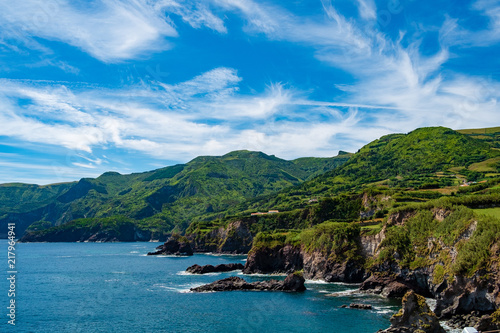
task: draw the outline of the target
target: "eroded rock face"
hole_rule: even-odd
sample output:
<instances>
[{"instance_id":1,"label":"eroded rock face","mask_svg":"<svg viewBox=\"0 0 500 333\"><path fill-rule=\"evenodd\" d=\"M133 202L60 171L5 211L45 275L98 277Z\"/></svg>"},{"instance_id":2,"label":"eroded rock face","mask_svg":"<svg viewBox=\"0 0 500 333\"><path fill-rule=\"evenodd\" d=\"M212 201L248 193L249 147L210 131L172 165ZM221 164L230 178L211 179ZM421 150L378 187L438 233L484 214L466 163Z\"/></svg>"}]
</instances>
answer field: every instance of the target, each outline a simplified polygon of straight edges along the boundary
<instances>
[{"instance_id":1,"label":"eroded rock face","mask_svg":"<svg viewBox=\"0 0 500 333\"><path fill-rule=\"evenodd\" d=\"M288 245L283 247L267 248L267 247L251 251L248 256L243 272L246 274L251 274L258 273L262 274L277 273L289 273L303 269L303 259L302 252L300 248Z\"/></svg>"},{"instance_id":2,"label":"eroded rock face","mask_svg":"<svg viewBox=\"0 0 500 333\"><path fill-rule=\"evenodd\" d=\"M390 333L404 333L411 332L434 333L445 333L445 330L440 325L437 317L430 309L426 303L424 297L419 295L412 291L408 291L403 298L402 309L396 314L391 317L391 327L381 332Z\"/></svg>"},{"instance_id":3,"label":"eroded rock face","mask_svg":"<svg viewBox=\"0 0 500 333\"><path fill-rule=\"evenodd\" d=\"M254 250L250 252L243 272L247 274L259 273L263 274L276 273L289 273L299 270L303 270L304 277L308 279L321 279L330 282L346 282L353 283L362 282L367 276L363 266L352 260L349 260L340 262L332 260L328 255L319 251L307 252L300 248L289 245L283 247L267 248L267 247Z\"/></svg>"},{"instance_id":4,"label":"eroded rock face","mask_svg":"<svg viewBox=\"0 0 500 333\"><path fill-rule=\"evenodd\" d=\"M148 255L186 255L190 256L193 255L193 251L189 243L185 237L177 236L171 236L164 244L157 247L158 251L154 252L149 252Z\"/></svg>"},{"instance_id":5,"label":"eroded rock face","mask_svg":"<svg viewBox=\"0 0 500 333\"><path fill-rule=\"evenodd\" d=\"M239 277L231 277L216 281L212 283L191 289L191 291L196 292L230 291L241 290L270 291L289 291L298 292L306 290L304 283L305 281L301 274L292 274L294 273L288 275L284 281L272 280L253 282L250 283Z\"/></svg>"},{"instance_id":6,"label":"eroded rock face","mask_svg":"<svg viewBox=\"0 0 500 333\"><path fill-rule=\"evenodd\" d=\"M441 292L436 295L437 302L437 306L435 311L438 316L448 318L454 315L471 313L472 311L491 312L495 310L499 301L499 288L498 279L491 278L487 279L480 277L486 272L479 272L470 278L460 276L456 276L454 281L450 284L445 282L446 288Z\"/></svg>"},{"instance_id":7,"label":"eroded rock face","mask_svg":"<svg viewBox=\"0 0 500 333\"><path fill-rule=\"evenodd\" d=\"M367 276L367 275L363 267L353 260L349 260L341 262L334 261L329 258L324 253L318 252L306 253L303 254L303 268L305 277L309 279L321 279L330 282L339 282L358 283L363 281Z\"/></svg>"},{"instance_id":8,"label":"eroded rock face","mask_svg":"<svg viewBox=\"0 0 500 333\"><path fill-rule=\"evenodd\" d=\"M186 271L187 272L194 274L202 274L218 272L227 272L237 270L241 270L244 268L243 264L239 263L231 263L229 264L220 264L215 266L211 265L207 265L201 266L196 264L187 268Z\"/></svg>"},{"instance_id":9,"label":"eroded rock face","mask_svg":"<svg viewBox=\"0 0 500 333\"><path fill-rule=\"evenodd\" d=\"M379 294L385 297L403 297L413 287L403 282L398 281L392 276L378 276L372 275L362 283L359 289L362 291L368 291L372 293Z\"/></svg>"},{"instance_id":10,"label":"eroded rock face","mask_svg":"<svg viewBox=\"0 0 500 333\"><path fill-rule=\"evenodd\" d=\"M209 232L202 236L194 234L188 236L191 242L192 246L196 252L211 252L220 253L241 254L245 254L249 252L252 246L253 238L254 235L251 233L247 224L241 221L235 221L230 223L227 227L220 227Z\"/></svg>"}]
</instances>

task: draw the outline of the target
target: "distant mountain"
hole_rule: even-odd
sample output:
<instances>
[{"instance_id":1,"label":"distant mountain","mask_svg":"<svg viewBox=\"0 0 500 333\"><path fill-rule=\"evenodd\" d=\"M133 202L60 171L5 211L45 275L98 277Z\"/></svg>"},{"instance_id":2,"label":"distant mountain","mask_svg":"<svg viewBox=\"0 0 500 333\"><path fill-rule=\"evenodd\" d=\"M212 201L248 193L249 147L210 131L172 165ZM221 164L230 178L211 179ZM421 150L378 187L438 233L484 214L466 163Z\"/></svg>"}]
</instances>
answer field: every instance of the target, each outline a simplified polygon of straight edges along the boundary
<instances>
[{"instance_id":1,"label":"distant mountain","mask_svg":"<svg viewBox=\"0 0 500 333\"><path fill-rule=\"evenodd\" d=\"M278 209L293 208L301 208L307 206L309 200L320 197L327 197L341 193L370 187L415 188L419 189L442 187L456 184L464 180L473 180L487 174L491 176L500 175L500 150L493 148L490 143L444 127L419 128L407 134L392 134L384 136L364 146L344 164L296 187L286 189L263 200L254 200L246 205L258 209L273 208ZM239 210L246 210L243 206ZM482 170L487 164L488 168Z\"/></svg>"},{"instance_id":2,"label":"distant mountain","mask_svg":"<svg viewBox=\"0 0 500 333\"><path fill-rule=\"evenodd\" d=\"M288 225L300 226L301 222L293 221L299 215L310 221L320 221L323 217L352 220L360 215L360 207L366 205L360 199L364 191L372 189L399 191L399 195L387 194L401 202L406 196L417 201L421 198L434 198L457 190L459 183L500 176L500 151L484 140L443 127L419 128L407 134L391 134L367 144L354 154L342 153L332 158L300 158L293 161L287 161L258 152L237 151L219 157L207 156L198 157L186 164L172 166L140 174L122 175L115 173L106 173L95 179L83 179L63 190L57 187L46 193L46 199L55 198L45 206L40 205L43 200L36 202L38 208L34 210L10 212L0 219L0 225L12 220L18 221L21 230L30 226L30 230L42 229L77 219L87 218L76 223L82 235L88 235L85 225L92 225L92 231L104 227L116 234L120 233L114 220L97 220L117 216L123 216L122 222L141 226L140 231L149 230L156 234L185 230L190 223L210 221L235 216L244 217L253 212L270 210L295 211L290 215L278 214L285 219L277 224L283 229ZM441 188L443 192L412 192ZM318 204L319 210L301 210ZM135 237L129 227L127 239ZM334 197L334 201L322 203L324 199ZM62 191L55 197L56 189Z\"/></svg>"},{"instance_id":3,"label":"distant mountain","mask_svg":"<svg viewBox=\"0 0 500 333\"><path fill-rule=\"evenodd\" d=\"M16 234L20 236L26 230L40 230L55 225L60 225L72 220L84 218L105 218L115 216L123 216L135 221L140 221L145 228L168 232L176 228L181 231L186 228L193 218L203 216L214 216L230 207L261 195L268 195L303 182L317 175L330 170L346 162L351 155L345 154L330 158L303 158L292 161L288 161L259 152L243 151L235 151L219 157L211 156L200 156L188 163L171 166L148 172L126 175L122 175L116 172L108 172L95 179L85 178L77 182L44 186L21 184L0 184L0 237L5 237L7 222L16 222Z\"/></svg>"}]
</instances>

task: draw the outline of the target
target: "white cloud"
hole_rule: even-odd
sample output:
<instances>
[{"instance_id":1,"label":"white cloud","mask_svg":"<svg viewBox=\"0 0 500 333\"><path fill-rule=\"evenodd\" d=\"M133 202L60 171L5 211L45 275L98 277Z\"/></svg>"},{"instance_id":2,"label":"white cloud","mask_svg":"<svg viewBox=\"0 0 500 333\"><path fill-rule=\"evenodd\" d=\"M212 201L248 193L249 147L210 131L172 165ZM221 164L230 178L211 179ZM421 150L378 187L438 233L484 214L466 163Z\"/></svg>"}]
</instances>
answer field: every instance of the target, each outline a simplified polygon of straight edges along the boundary
<instances>
[{"instance_id":1,"label":"white cloud","mask_svg":"<svg viewBox=\"0 0 500 333\"><path fill-rule=\"evenodd\" d=\"M358 4L358 8L360 15L363 19L370 20L375 20L377 15L376 12L376 6L374 1L372 0L357 0Z\"/></svg>"},{"instance_id":2,"label":"white cloud","mask_svg":"<svg viewBox=\"0 0 500 333\"><path fill-rule=\"evenodd\" d=\"M168 49L169 45L164 37L177 37L177 32L166 20L163 12L158 12L148 3L134 0L126 1L104 0L92 3L89 7L83 8L74 3L64 0L52 0L46 1L28 0L15 2L9 1L2 1L2 10L0 14L0 26L4 39L18 40L25 44L29 49L38 48L48 53L52 52L39 43L35 38L39 38L67 43L81 49L96 58L106 62L116 62L138 57L147 52L151 52Z\"/></svg>"}]
</instances>

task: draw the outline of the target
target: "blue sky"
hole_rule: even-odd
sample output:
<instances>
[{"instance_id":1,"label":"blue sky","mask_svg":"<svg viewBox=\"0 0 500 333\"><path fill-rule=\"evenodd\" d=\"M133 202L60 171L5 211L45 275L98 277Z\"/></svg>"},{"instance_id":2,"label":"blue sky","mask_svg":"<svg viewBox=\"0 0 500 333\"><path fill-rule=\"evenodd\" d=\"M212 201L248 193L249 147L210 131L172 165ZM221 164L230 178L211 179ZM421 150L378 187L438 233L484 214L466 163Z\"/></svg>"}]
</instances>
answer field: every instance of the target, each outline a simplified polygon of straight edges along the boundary
<instances>
[{"instance_id":1,"label":"blue sky","mask_svg":"<svg viewBox=\"0 0 500 333\"><path fill-rule=\"evenodd\" d=\"M126 173L145 171L176 163L184 163L199 155L221 155L237 149L259 150L286 159L308 156L335 156L339 150L355 151L365 144L387 133L410 131L422 126L446 126L455 129L500 126L500 64L500 0L447 1L407 0L330 0L284 1L228 0L184 1L180 0L140 1L97 0L93 1L37 0L12 1L0 0L2 4L0 15L0 182L54 183L96 176L110 170Z\"/></svg>"}]
</instances>

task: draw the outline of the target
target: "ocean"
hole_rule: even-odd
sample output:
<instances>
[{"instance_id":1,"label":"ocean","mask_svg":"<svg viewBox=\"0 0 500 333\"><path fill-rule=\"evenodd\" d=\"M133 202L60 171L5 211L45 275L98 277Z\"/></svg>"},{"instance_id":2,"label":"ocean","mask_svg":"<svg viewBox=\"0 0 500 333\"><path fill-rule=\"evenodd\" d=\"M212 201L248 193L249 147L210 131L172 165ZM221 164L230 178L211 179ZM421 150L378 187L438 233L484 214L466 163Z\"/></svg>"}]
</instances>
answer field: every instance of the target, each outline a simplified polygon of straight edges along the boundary
<instances>
[{"instance_id":1,"label":"ocean","mask_svg":"<svg viewBox=\"0 0 500 333\"><path fill-rule=\"evenodd\" d=\"M253 281L272 278L283 279L285 276L243 275L240 271L203 275L186 274L185 269L194 264L198 265L244 262L245 256L199 254L189 257L146 256L147 252L154 250L160 243L29 243L15 244L15 297L8 297L10 285L7 263L7 240L0 240L0 249L4 252L3 277L0 283L2 318L0 332L223 332L342 332L371 333L390 326L389 317L399 309L400 302L355 292L358 285L315 281L306 281L307 292L299 293L241 291L209 293L189 293L190 288L234 275ZM340 307L354 302L371 304L374 310L359 310ZM15 327L9 324L8 307L11 299L15 299Z\"/></svg>"}]
</instances>

